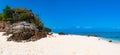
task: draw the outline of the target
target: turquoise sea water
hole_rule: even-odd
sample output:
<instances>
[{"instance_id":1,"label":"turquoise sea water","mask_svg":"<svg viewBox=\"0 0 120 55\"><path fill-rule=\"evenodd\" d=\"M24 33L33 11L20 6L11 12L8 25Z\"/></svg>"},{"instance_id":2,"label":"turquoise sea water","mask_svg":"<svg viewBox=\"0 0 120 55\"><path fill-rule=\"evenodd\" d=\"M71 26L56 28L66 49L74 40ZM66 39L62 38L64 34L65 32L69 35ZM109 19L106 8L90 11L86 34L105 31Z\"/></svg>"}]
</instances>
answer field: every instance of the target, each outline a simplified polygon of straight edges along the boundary
<instances>
[{"instance_id":1,"label":"turquoise sea water","mask_svg":"<svg viewBox=\"0 0 120 55\"><path fill-rule=\"evenodd\" d=\"M120 32L81 32L77 33L71 33L71 34L84 35L94 35L106 40L112 40L114 42L120 42Z\"/></svg>"},{"instance_id":2,"label":"turquoise sea water","mask_svg":"<svg viewBox=\"0 0 120 55\"><path fill-rule=\"evenodd\" d=\"M113 30L101 29L103 30L99 29L94 29L90 30L86 29L81 29L75 30L77 29L73 30L75 29L70 29L66 30L56 30L52 32L60 33L58 32L63 32L67 34L71 34L82 35L87 35L85 36L90 35L95 35L103 39L108 40L112 40L114 42L119 42L120 44L120 31L118 30Z\"/></svg>"}]
</instances>

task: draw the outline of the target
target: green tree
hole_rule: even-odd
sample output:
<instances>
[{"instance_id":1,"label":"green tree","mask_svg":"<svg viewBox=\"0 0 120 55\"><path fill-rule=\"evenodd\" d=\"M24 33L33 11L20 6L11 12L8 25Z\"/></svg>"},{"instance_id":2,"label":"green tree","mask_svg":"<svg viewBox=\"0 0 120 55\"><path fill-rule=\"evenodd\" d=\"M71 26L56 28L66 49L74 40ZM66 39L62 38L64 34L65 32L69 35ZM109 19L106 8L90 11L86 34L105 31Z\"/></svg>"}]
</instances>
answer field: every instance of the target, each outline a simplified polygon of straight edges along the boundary
<instances>
[{"instance_id":1,"label":"green tree","mask_svg":"<svg viewBox=\"0 0 120 55\"><path fill-rule=\"evenodd\" d=\"M28 10L23 8L17 8L12 10L14 10L14 11L18 16L18 20L21 21L34 22L34 18L35 19L33 12L32 14L32 10Z\"/></svg>"},{"instance_id":2,"label":"green tree","mask_svg":"<svg viewBox=\"0 0 120 55\"><path fill-rule=\"evenodd\" d=\"M44 27L44 25L41 21L39 17L39 15L33 15L35 14L31 11L33 10L29 10L24 8L12 8L8 6L6 6L4 10L3 8L3 12L4 13L0 14L0 21L6 21L12 24L18 21L24 21L34 24L40 31L51 32L51 29L50 29L46 27Z\"/></svg>"},{"instance_id":3,"label":"green tree","mask_svg":"<svg viewBox=\"0 0 120 55\"><path fill-rule=\"evenodd\" d=\"M26 13L22 13L20 14L19 15L19 19L20 21L24 21L26 18Z\"/></svg>"},{"instance_id":4,"label":"green tree","mask_svg":"<svg viewBox=\"0 0 120 55\"><path fill-rule=\"evenodd\" d=\"M4 20L3 19L3 17L1 13L0 15L0 21Z\"/></svg>"},{"instance_id":5,"label":"green tree","mask_svg":"<svg viewBox=\"0 0 120 55\"><path fill-rule=\"evenodd\" d=\"M34 24L35 26L36 20L35 18L31 19L30 18L30 23Z\"/></svg>"},{"instance_id":6,"label":"green tree","mask_svg":"<svg viewBox=\"0 0 120 55\"><path fill-rule=\"evenodd\" d=\"M8 6L6 6L4 10L3 8L3 16L5 19L10 18L12 18L12 13L13 13L12 9Z\"/></svg>"}]
</instances>

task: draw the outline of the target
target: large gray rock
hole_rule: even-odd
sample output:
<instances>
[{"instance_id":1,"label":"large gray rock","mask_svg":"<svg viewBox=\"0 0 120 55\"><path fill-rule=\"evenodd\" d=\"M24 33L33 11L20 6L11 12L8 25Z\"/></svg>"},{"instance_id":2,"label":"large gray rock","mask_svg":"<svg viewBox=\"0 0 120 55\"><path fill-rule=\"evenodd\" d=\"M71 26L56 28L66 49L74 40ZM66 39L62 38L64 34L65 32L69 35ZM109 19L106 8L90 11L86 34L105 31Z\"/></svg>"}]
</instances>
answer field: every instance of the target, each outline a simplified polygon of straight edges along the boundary
<instances>
[{"instance_id":1,"label":"large gray rock","mask_svg":"<svg viewBox=\"0 0 120 55\"><path fill-rule=\"evenodd\" d=\"M12 28L13 30L20 29L25 29L36 30L37 29L36 26L33 25L24 21L22 22L20 22L15 25L15 27L13 24Z\"/></svg>"}]
</instances>

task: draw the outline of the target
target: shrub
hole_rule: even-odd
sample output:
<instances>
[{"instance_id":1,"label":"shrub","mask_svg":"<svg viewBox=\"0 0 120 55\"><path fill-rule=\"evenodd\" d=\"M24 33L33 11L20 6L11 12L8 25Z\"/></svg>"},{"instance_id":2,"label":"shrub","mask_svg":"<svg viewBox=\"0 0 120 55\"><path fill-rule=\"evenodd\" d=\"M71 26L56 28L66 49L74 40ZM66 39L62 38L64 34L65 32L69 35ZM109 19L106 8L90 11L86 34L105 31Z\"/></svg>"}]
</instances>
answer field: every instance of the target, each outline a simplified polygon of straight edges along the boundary
<instances>
[{"instance_id":1,"label":"shrub","mask_svg":"<svg viewBox=\"0 0 120 55\"><path fill-rule=\"evenodd\" d=\"M52 29L45 27L44 26L43 31L48 33L52 31L50 30Z\"/></svg>"}]
</instances>

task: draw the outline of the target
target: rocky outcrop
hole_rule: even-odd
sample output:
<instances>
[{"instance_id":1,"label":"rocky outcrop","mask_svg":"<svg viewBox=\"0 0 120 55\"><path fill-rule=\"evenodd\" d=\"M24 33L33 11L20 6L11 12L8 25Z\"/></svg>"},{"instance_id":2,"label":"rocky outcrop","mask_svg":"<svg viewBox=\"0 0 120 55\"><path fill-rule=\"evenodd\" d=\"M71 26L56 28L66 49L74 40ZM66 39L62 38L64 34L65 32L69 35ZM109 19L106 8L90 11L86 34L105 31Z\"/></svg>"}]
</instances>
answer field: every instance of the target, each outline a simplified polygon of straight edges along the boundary
<instances>
[{"instance_id":1,"label":"rocky outcrop","mask_svg":"<svg viewBox=\"0 0 120 55\"><path fill-rule=\"evenodd\" d=\"M25 41L29 42L27 41L35 41L42 38L47 37L46 33L37 31L32 31L28 29L23 29L25 30L21 30L13 33L13 35L8 38L7 41L17 41L18 42Z\"/></svg>"},{"instance_id":2,"label":"rocky outcrop","mask_svg":"<svg viewBox=\"0 0 120 55\"><path fill-rule=\"evenodd\" d=\"M35 28L37 27L29 23L25 22L19 22L21 23L16 23L11 26L13 27L9 29L6 33L8 36L8 34L12 34L12 36L11 36L6 40L9 41L15 41L19 42L24 41L35 41L42 38L47 37L47 34L46 33L41 31L40 33L39 29Z\"/></svg>"},{"instance_id":3,"label":"rocky outcrop","mask_svg":"<svg viewBox=\"0 0 120 55\"><path fill-rule=\"evenodd\" d=\"M4 22L0 22L0 32L1 32L5 31L3 30L5 27L5 23Z\"/></svg>"},{"instance_id":4,"label":"rocky outcrop","mask_svg":"<svg viewBox=\"0 0 120 55\"><path fill-rule=\"evenodd\" d=\"M61 35L65 35L65 33L63 32L61 32L57 34Z\"/></svg>"},{"instance_id":5,"label":"rocky outcrop","mask_svg":"<svg viewBox=\"0 0 120 55\"><path fill-rule=\"evenodd\" d=\"M24 21L23 22L15 23L12 25L12 29L14 30L19 29L25 29L36 30L37 29L36 26L33 25Z\"/></svg>"}]
</instances>

